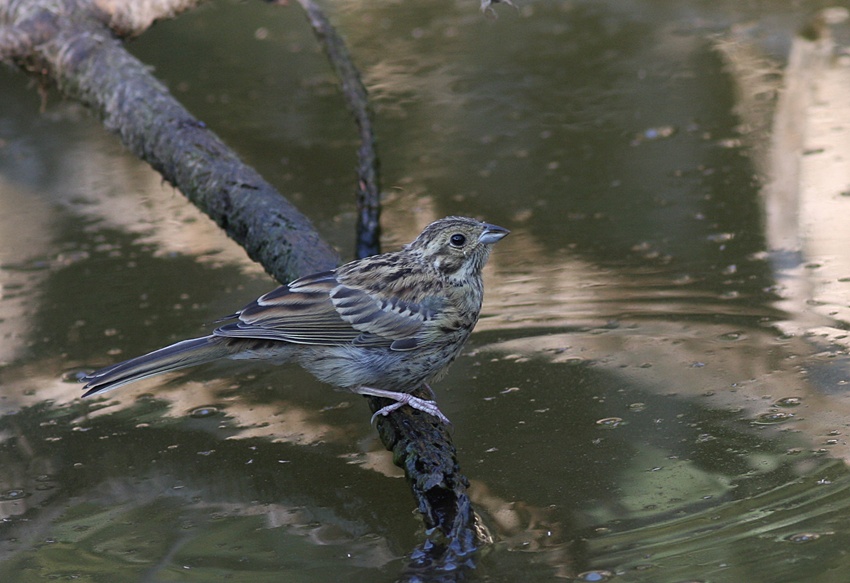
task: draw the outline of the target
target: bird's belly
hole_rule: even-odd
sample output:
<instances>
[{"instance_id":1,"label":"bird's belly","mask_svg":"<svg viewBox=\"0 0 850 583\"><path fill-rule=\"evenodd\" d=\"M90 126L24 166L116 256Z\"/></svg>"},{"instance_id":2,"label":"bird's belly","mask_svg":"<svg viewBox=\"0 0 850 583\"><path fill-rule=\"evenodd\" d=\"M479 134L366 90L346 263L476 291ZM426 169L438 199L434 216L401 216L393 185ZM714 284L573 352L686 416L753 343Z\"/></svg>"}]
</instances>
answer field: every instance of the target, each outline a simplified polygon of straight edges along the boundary
<instances>
[{"instance_id":1,"label":"bird's belly","mask_svg":"<svg viewBox=\"0 0 850 583\"><path fill-rule=\"evenodd\" d=\"M300 365L322 381L340 388L346 389L363 386L392 391L411 392L423 384L441 378L459 351L459 347L448 350L410 351L394 351L387 348L364 348L349 346L302 350L298 356Z\"/></svg>"}]
</instances>

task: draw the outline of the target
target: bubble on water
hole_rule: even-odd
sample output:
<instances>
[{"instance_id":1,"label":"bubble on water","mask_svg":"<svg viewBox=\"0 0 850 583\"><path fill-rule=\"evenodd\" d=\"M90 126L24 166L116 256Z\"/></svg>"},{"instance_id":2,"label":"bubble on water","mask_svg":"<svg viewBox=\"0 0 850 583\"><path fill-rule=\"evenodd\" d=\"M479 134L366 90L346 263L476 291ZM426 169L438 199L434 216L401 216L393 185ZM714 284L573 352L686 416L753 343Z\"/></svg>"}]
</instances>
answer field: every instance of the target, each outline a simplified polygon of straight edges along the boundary
<instances>
[{"instance_id":1,"label":"bubble on water","mask_svg":"<svg viewBox=\"0 0 850 583\"><path fill-rule=\"evenodd\" d=\"M720 335L719 339L723 341L737 341L746 338L745 334L741 331L733 331Z\"/></svg>"},{"instance_id":2,"label":"bubble on water","mask_svg":"<svg viewBox=\"0 0 850 583\"><path fill-rule=\"evenodd\" d=\"M609 581L614 576L613 572L606 570L592 570L580 573L576 576L576 580L590 582L600 582Z\"/></svg>"},{"instance_id":3,"label":"bubble on water","mask_svg":"<svg viewBox=\"0 0 850 583\"><path fill-rule=\"evenodd\" d=\"M211 417L215 416L219 414L219 410L217 406L207 405L209 406L204 406L193 409L189 414L190 417L198 419Z\"/></svg>"},{"instance_id":4,"label":"bubble on water","mask_svg":"<svg viewBox=\"0 0 850 583\"><path fill-rule=\"evenodd\" d=\"M608 418L603 418L596 421L596 424L602 428L608 429L612 429L617 427L623 423L623 419L618 417L606 417Z\"/></svg>"},{"instance_id":5,"label":"bubble on water","mask_svg":"<svg viewBox=\"0 0 850 583\"><path fill-rule=\"evenodd\" d=\"M628 409L632 411L641 412L645 410L646 408L646 404L642 402L636 402L628 405Z\"/></svg>"},{"instance_id":6,"label":"bubble on water","mask_svg":"<svg viewBox=\"0 0 850 583\"><path fill-rule=\"evenodd\" d=\"M799 406L802 402L802 398L796 397L786 397L780 399L776 401L775 405L781 407L794 407Z\"/></svg>"},{"instance_id":7,"label":"bubble on water","mask_svg":"<svg viewBox=\"0 0 850 583\"><path fill-rule=\"evenodd\" d=\"M762 425L778 424L786 422L794 418L794 414L778 411L770 411L759 415L753 420L753 424Z\"/></svg>"},{"instance_id":8,"label":"bubble on water","mask_svg":"<svg viewBox=\"0 0 850 583\"><path fill-rule=\"evenodd\" d=\"M11 489L4 492L0 493L0 501L9 501L18 500L26 497L27 495L25 491L21 489Z\"/></svg>"},{"instance_id":9,"label":"bubble on water","mask_svg":"<svg viewBox=\"0 0 850 583\"><path fill-rule=\"evenodd\" d=\"M805 533L797 533L787 536L785 540L795 543L805 543L814 541L820 538L820 535L816 533Z\"/></svg>"}]
</instances>

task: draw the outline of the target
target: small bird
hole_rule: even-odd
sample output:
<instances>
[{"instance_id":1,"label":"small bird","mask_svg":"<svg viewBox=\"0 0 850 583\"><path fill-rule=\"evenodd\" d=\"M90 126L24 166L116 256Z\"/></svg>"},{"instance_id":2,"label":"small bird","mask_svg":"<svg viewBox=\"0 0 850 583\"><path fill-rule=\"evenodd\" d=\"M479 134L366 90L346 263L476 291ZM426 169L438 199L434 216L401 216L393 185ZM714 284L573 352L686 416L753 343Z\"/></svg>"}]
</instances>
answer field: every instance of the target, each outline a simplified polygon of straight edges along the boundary
<instances>
[{"instance_id":1,"label":"small bird","mask_svg":"<svg viewBox=\"0 0 850 583\"><path fill-rule=\"evenodd\" d=\"M86 398L138 380L222 358L267 360L277 364L295 362L322 381L354 393L390 399L395 402L378 410L373 416L386 415L406 404L448 422L434 401L414 397L409 393L443 376L476 325L483 300L482 270L490 254L491 246L510 232L505 228L464 217L447 217L429 224L415 240L397 251L355 260L336 269L302 277L265 294L220 322L228 322L204 337L185 340L135 358L98 370L82 378Z\"/></svg>"}]
</instances>

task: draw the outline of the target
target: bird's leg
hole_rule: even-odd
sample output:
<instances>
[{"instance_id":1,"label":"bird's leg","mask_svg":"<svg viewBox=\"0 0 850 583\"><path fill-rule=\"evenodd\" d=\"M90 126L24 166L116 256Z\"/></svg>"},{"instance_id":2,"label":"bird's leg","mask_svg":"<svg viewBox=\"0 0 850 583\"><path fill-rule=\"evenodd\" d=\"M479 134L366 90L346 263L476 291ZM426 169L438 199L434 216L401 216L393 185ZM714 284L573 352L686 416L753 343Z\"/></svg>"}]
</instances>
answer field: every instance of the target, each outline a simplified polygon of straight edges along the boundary
<instances>
[{"instance_id":1,"label":"bird's leg","mask_svg":"<svg viewBox=\"0 0 850 583\"><path fill-rule=\"evenodd\" d=\"M427 383L423 383L424 388L428 391L428 393L430 396L430 400L435 400L436 396L436 394L429 384Z\"/></svg>"},{"instance_id":2,"label":"bird's leg","mask_svg":"<svg viewBox=\"0 0 850 583\"><path fill-rule=\"evenodd\" d=\"M408 393L383 390L364 386L353 388L352 391L358 394L390 399L396 402L382 408L375 412L370 421L374 422L375 418L380 415L385 416L404 405L408 405L414 408L436 417L445 424L450 425L450 421L442 413L439 409L436 402L432 400L427 400L416 397Z\"/></svg>"}]
</instances>

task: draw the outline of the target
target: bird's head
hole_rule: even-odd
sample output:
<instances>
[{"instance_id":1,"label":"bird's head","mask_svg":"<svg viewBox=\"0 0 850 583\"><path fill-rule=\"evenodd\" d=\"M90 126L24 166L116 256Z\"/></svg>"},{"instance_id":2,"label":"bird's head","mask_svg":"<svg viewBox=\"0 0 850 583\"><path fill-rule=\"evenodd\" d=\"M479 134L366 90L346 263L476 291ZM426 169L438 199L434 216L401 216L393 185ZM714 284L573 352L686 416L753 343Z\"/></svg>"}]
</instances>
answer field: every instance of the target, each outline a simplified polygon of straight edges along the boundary
<instances>
[{"instance_id":1,"label":"bird's head","mask_svg":"<svg viewBox=\"0 0 850 583\"><path fill-rule=\"evenodd\" d=\"M510 233L505 228L464 217L449 217L435 221L427 226L417 238L406 247L406 251L414 254L448 277L462 279L479 276L489 256L492 245Z\"/></svg>"}]
</instances>

